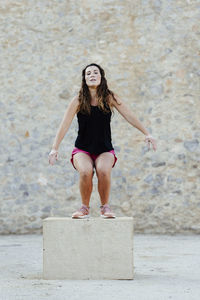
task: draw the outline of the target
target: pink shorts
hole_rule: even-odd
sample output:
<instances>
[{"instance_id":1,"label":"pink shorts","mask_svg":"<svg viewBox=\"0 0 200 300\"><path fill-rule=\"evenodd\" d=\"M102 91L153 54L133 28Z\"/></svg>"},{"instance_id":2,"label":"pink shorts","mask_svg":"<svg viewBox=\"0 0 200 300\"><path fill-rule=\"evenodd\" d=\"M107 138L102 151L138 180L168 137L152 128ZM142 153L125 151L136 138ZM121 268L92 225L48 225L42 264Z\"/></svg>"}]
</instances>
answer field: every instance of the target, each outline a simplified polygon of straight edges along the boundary
<instances>
[{"instance_id":1,"label":"pink shorts","mask_svg":"<svg viewBox=\"0 0 200 300\"><path fill-rule=\"evenodd\" d=\"M93 163L100 154L91 154L91 153L80 149L76 147L75 146L72 152L71 158L70 160L74 168L76 169L73 162L73 157L76 153L81 152L88 154L92 159L93 161ZM115 151L113 150L109 150L111 151L107 151L113 154L115 159L114 163L112 167L113 168L117 160L117 156L116 158Z\"/></svg>"}]
</instances>

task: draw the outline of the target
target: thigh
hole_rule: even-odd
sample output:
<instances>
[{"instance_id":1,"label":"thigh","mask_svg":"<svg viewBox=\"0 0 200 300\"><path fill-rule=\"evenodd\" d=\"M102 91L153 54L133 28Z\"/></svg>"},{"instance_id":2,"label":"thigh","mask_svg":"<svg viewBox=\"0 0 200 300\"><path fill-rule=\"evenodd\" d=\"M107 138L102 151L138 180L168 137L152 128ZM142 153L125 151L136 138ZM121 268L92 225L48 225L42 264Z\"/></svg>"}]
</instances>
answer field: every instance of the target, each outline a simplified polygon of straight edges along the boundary
<instances>
[{"instance_id":1,"label":"thigh","mask_svg":"<svg viewBox=\"0 0 200 300\"><path fill-rule=\"evenodd\" d=\"M74 165L76 169L80 172L93 173L94 163L91 157L87 154L82 152L77 152L79 153L74 154L73 159Z\"/></svg>"},{"instance_id":2,"label":"thigh","mask_svg":"<svg viewBox=\"0 0 200 300\"><path fill-rule=\"evenodd\" d=\"M106 152L102 153L96 158L95 163L95 167L97 175L98 177L98 174L110 174L112 167L114 163L115 159L113 154L109 152Z\"/></svg>"}]
</instances>

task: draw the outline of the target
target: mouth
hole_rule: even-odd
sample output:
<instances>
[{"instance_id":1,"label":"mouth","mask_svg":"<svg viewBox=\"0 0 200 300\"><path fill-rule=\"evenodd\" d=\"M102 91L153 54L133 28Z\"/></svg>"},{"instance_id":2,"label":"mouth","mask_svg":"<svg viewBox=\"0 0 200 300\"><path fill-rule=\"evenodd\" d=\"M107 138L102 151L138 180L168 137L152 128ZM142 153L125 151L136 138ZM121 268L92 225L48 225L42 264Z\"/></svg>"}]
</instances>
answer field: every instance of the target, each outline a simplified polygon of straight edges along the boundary
<instances>
[{"instance_id":1,"label":"mouth","mask_svg":"<svg viewBox=\"0 0 200 300\"><path fill-rule=\"evenodd\" d=\"M96 81L96 79L92 79L89 81Z\"/></svg>"}]
</instances>

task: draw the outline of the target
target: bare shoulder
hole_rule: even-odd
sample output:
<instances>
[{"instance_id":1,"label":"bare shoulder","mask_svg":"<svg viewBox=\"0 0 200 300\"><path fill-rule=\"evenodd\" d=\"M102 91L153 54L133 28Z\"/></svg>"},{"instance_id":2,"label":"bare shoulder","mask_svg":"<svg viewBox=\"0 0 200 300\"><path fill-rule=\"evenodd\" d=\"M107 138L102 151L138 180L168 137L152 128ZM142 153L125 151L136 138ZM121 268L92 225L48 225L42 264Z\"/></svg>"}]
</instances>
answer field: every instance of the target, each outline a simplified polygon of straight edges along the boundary
<instances>
[{"instance_id":1,"label":"bare shoulder","mask_svg":"<svg viewBox=\"0 0 200 300\"><path fill-rule=\"evenodd\" d=\"M114 98L111 94L109 98L110 104L116 108L120 106L122 103L122 101L120 97L115 93L114 94L113 92Z\"/></svg>"},{"instance_id":2,"label":"bare shoulder","mask_svg":"<svg viewBox=\"0 0 200 300\"><path fill-rule=\"evenodd\" d=\"M76 96L74 96L70 102L71 105L77 107L78 107L79 103L78 97L79 98L77 94Z\"/></svg>"},{"instance_id":3,"label":"bare shoulder","mask_svg":"<svg viewBox=\"0 0 200 300\"><path fill-rule=\"evenodd\" d=\"M122 100L121 97L120 97L115 93L113 93L114 97L111 101L113 102L111 102L112 104L110 105L114 106L117 111L127 120L130 114L131 109L130 108L125 102L125 101Z\"/></svg>"},{"instance_id":4,"label":"bare shoulder","mask_svg":"<svg viewBox=\"0 0 200 300\"><path fill-rule=\"evenodd\" d=\"M79 103L78 96L76 96L72 98L67 107L64 115L64 120L67 120L69 118L73 118L77 112L78 107Z\"/></svg>"},{"instance_id":5,"label":"bare shoulder","mask_svg":"<svg viewBox=\"0 0 200 300\"><path fill-rule=\"evenodd\" d=\"M69 110L73 112L74 114L76 112L79 105L78 95L77 95L73 97L69 103L67 107L67 112Z\"/></svg>"}]
</instances>

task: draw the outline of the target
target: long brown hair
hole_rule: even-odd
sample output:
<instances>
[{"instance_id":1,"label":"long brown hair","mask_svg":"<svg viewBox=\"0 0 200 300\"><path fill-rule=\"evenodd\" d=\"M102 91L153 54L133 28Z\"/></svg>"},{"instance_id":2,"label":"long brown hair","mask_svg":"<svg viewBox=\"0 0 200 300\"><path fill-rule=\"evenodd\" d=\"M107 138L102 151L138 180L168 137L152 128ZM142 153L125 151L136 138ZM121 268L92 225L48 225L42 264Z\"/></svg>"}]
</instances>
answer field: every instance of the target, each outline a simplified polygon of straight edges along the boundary
<instances>
[{"instance_id":1,"label":"long brown hair","mask_svg":"<svg viewBox=\"0 0 200 300\"><path fill-rule=\"evenodd\" d=\"M91 97L89 89L86 83L85 76L85 72L88 66L95 66L99 69L101 76L101 81L97 89L98 107L105 113L111 112L109 111L111 110L114 114L113 108L110 102L110 97L112 96L114 100L118 103L116 98L114 96L113 92L108 88L107 81L105 77L105 73L103 69L98 64L92 63L88 65L82 70L82 85L80 90L79 91L78 100L79 98L79 105L77 109L77 113L79 111L84 114L90 114L91 112L91 107L90 105L91 101Z\"/></svg>"}]
</instances>

